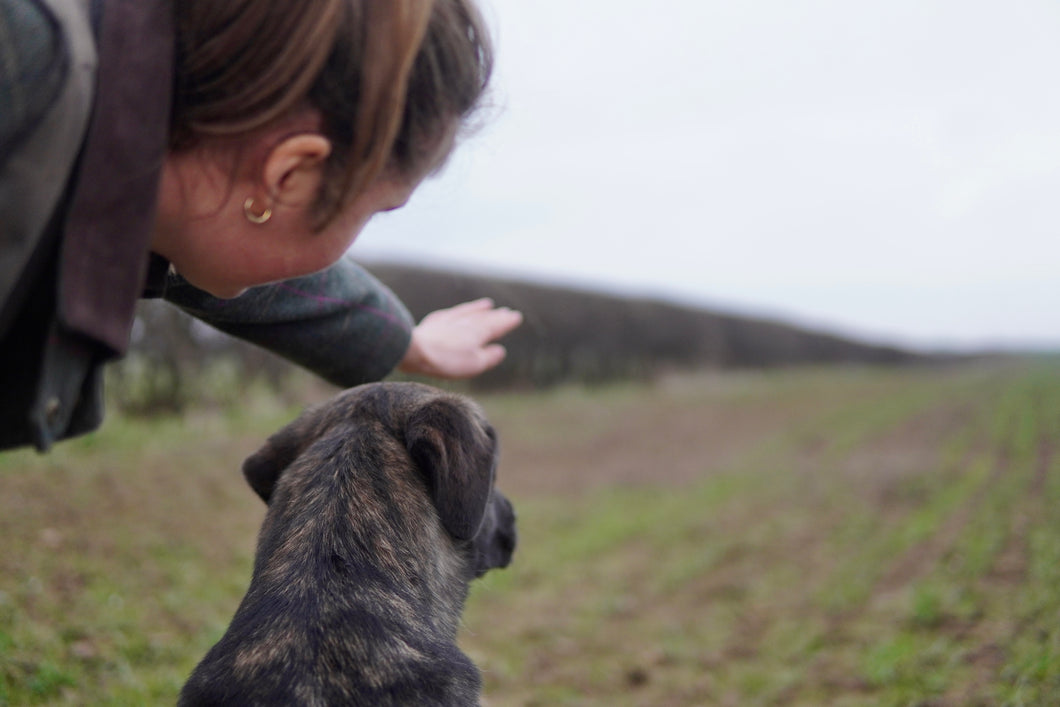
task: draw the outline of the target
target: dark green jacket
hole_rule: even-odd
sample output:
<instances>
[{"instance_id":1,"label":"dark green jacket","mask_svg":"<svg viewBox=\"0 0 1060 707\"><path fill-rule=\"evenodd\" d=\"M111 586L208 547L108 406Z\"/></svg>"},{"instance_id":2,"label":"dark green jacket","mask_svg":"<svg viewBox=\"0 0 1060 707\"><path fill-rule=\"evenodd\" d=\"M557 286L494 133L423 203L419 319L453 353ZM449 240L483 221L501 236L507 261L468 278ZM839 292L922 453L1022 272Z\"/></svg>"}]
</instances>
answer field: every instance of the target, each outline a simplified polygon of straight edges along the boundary
<instances>
[{"instance_id":1,"label":"dark green jacket","mask_svg":"<svg viewBox=\"0 0 1060 707\"><path fill-rule=\"evenodd\" d=\"M0 65L0 449L32 443L43 451L55 441L96 428L102 420L102 365L126 353L137 300L147 289L224 331L262 345L345 387L380 378L391 372L407 350L412 324L409 313L391 292L348 258L317 274L251 290L235 300L217 300L166 271L166 264L148 254L161 166L166 151L174 49L172 0L0 0L0 43L6 55Z\"/></svg>"}]
</instances>

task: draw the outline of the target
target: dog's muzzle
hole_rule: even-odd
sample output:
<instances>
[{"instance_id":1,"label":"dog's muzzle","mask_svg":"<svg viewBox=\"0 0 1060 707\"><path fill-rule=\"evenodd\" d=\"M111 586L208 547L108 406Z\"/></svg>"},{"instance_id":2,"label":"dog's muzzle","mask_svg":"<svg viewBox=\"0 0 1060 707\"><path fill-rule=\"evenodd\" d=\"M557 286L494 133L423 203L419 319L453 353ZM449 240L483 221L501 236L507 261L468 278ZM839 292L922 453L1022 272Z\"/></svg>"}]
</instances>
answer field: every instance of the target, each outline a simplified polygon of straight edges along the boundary
<instances>
[{"instance_id":1,"label":"dog's muzzle","mask_svg":"<svg viewBox=\"0 0 1060 707\"><path fill-rule=\"evenodd\" d=\"M514 510L508 499L495 490L491 498L481 526L473 541L474 553L475 576L480 577L492 569L508 567L517 542L517 536Z\"/></svg>"}]
</instances>

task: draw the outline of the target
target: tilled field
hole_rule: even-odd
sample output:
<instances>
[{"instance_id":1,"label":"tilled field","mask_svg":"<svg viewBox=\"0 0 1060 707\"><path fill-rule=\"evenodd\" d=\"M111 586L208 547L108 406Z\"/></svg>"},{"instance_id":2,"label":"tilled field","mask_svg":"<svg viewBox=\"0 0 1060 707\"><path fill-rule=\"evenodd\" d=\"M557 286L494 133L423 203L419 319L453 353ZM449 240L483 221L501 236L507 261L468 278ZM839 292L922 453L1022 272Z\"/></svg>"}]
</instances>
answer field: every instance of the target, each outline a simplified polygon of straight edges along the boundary
<instances>
[{"instance_id":1,"label":"tilled field","mask_svg":"<svg viewBox=\"0 0 1060 707\"><path fill-rule=\"evenodd\" d=\"M485 581L469 611L467 642L487 673L487 693L493 705L1060 705L1060 458L1053 453L1060 436L1060 370L997 368L890 371L843 370L714 376L669 380L648 391L615 390L566 400L552 408L510 403L495 414L503 430L534 429L532 440L519 436L506 449L503 481L523 503L524 552L507 576Z\"/></svg>"},{"instance_id":2,"label":"tilled field","mask_svg":"<svg viewBox=\"0 0 1060 707\"><path fill-rule=\"evenodd\" d=\"M480 580L469 602L460 643L484 672L486 705L1060 705L1060 455L1060 366L1047 362L953 368L800 370L675 376L650 385L484 396L480 398L503 440L499 484L518 507L521 537L514 565ZM224 629L246 587L262 506L243 484L238 464L293 413L265 405L228 416L201 416L151 423L111 420L103 432L40 457L25 451L0 458L0 704L172 704L186 674Z\"/></svg>"}]
</instances>

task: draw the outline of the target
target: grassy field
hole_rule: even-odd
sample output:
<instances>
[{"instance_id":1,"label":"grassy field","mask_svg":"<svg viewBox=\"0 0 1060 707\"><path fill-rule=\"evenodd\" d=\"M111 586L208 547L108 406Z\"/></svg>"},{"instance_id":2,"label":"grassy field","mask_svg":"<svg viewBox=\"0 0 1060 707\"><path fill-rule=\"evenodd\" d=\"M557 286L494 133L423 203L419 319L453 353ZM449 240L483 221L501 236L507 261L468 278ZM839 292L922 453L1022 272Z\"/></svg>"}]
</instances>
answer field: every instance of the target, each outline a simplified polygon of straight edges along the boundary
<instances>
[{"instance_id":1,"label":"grassy field","mask_svg":"<svg viewBox=\"0 0 1060 707\"><path fill-rule=\"evenodd\" d=\"M480 397L503 440L500 484L518 507L521 541L513 567L478 581L468 606L460 644L484 671L486 705L911 705L940 706L1060 705L1060 454L1060 362L1020 362L1002 365L909 369L829 369L673 377L655 385ZM242 482L238 464L295 412L263 399L235 413L204 413L150 423L111 418L102 432L39 457L31 452L0 454L0 704L121 705L172 704L186 674L223 631L246 587L263 506Z\"/></svg>"}]
</instances>

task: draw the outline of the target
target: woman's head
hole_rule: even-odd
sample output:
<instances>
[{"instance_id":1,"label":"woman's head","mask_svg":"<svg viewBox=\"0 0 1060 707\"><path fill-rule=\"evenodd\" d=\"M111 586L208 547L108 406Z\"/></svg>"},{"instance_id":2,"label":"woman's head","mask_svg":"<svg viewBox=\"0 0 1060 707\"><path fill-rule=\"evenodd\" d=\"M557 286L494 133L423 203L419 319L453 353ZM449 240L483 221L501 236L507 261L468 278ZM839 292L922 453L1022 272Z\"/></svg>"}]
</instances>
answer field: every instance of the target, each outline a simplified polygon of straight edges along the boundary
<instances>
[{"instance_id":1,"label":"woman's head","mask_svg":"<svg viewBox=\"0 0 1060 707\"><path fill-rule=\"evenodd\" d=\"M177 215L178 207L166 200L176 173L182 196L196 195L196 165L209 161L219 174L229 172L231 189L247 188L246 181L260 180L258 194L231 194L229 201L240 205L246 197L258 200L257 211L291 204L283 183L271 184L265 177L277 146L305 134L320 141L297 144L303 151L286 155L277 177L285 180L284 165L313 169L312 186L293 191L313 233L354 226L348 212L360 199L362 211L377 204L389 209L445 157L457 129L466 122L483 95L492 67L492 53L480 16L469 0L177 0L178 50L170 148L160 201L160 220ZM380 182L389 182L388 199L371 199L371 193L381 191ZM179 231L171 217L165 255Z\"/></svg>"},{"instance_id":2,"label":"woman's head","mask_svg":"<svg viewBox=\"0 0 1060 707\"><path fill-rule=\"evenodd\" d=\"M212 138L228 138L237 142L305 107L319 111L322 133L332 142L325 193L321 193L318 218L324 223L349 198L387 168L412 177L428 166L437 146L454 125L468 118L484 92L492 67L491 49L478 12L470 0L225 0L178 0L178 56L176 89L170 148L180 151Z\"/></svg>"}]
</instances>

